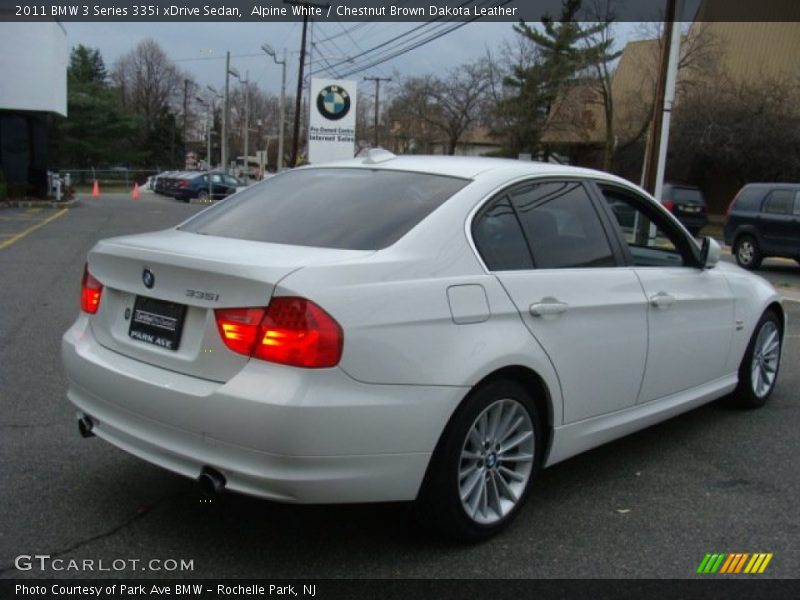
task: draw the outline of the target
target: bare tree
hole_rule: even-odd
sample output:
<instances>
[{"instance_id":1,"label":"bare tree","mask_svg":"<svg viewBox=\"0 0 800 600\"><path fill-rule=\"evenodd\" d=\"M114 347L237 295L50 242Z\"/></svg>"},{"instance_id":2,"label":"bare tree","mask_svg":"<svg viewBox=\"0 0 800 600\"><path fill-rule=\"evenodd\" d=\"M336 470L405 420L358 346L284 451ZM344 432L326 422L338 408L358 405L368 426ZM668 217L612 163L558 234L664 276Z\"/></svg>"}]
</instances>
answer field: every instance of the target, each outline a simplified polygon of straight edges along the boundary
<instances>
[{"instance_id":1,"label":"bare tree","mask_svg":"<svg viewBox=\"0 0 800 600\"><path fill-rule=\"evenodd\" d=\"M467 130L481 121L489 87L488 66L482 61L476 64L464 64L451 71L445 78L439 78L431 75L407 80L400 97L395 100L408 108L412 117L420 121L432 132L444 137L447 154L454 155L459 141Z\"/></svg>"},{"instance_id":2,"label":"bare tree","mask_svg":"<svg viewBox=\"0 0 800 600\"><path fill-rule=\"evenodd\" d=\"M611 170L616 141L616 137L614 125L614 98L612 86L613 78L613 66L616 60L621 55L623 51L611 51L614 42L612 24L615 17L612 11L612 0L594 0L590 9L593 19L606 26L593 29L593 33L584 39L584 43L587 48L603 48L603 53L587 67L594 72L593 87L602 106L604 119L604 139L602 168L607 171Z\"/></svg>"},{"instance_id":3,"label":"bare tree","mask_svg":"<svg viewBox=\"0 0 800 600\"><path fill-rule=\"evenodd\" d=\"M112 73L112 80L119 87L123 104L128 109L142 116L147 128L151 128L158 115L166 111L179 112L176 108L181 105L183 98L183 80L189 77L179 70L155 40L147 39L138 44L135 48L117 60Z\"/></svg>"}]
</instances>

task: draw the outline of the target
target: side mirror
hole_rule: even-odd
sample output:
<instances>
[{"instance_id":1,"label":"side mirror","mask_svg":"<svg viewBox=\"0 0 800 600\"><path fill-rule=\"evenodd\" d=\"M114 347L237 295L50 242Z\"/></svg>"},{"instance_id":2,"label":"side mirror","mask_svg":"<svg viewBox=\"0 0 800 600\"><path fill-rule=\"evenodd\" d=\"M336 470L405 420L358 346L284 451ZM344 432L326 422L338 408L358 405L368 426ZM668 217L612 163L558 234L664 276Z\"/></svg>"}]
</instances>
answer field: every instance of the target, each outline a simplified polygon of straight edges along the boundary
<instances>
[{"instance_id":1,"label":"side mirror","mask_svg":"<svg viewBox=\"0 0 800 600\"><path fill-rule=\"evenodd\" d=\"M721 249L716 240L707 236L703 238L701 249L701 263L704 269L709 269L714 267L719 261L721 254Z\"/></svg>"}]
</instances>

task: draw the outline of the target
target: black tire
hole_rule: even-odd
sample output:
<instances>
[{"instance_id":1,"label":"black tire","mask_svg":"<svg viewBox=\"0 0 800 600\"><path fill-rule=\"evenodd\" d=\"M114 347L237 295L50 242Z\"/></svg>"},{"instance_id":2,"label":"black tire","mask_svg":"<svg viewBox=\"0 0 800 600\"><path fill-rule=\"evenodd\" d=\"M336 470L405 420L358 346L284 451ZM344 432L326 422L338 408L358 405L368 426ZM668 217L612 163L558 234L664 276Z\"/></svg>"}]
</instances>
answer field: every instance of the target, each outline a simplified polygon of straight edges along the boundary
<instances>
[{"instance_id":1,"label":"black tire","mask_svg":"<svg viewBox=\"0 0 800 600\"><path fill-rule=\"evenodd\" d=\"M198 199L202 202L208 201L209 197L208 191L202 190L198 192Z\"/></svg>"},{"instance_id":2,"label":"black tire","mask_svg":"<svg viewBox=\"0 0 800 600\"><path fill-rule=\"evenodd\" d=\"M510 380L495 380L482 385L467 396L449 422L433 455L415 506L418 519L427 528L456 541L475 542L490 538L504 529L514 518L524 504L541 463L543 432L540 419L531 396L520 384ZM514 440L531 428L532 438L507 447L498 443L495 450L486 443L488 455L483 458L468 459L463 456L474 440L469 433L485 413L490 419L498 408L513 423L523 421L520 429L511 428L507 440ZM480 498L493 498L498 506L504 505L504 510L494 510L489 499L482 504L487 512L476 517L469 515L461 496L461 486L467 486L471 476L459 477L466 462L479 482L471 487L485 488L485 495ZM512 496L501 497L510 487L502 488L501 479L516 487ZM508 471L512 469L519 476L528 478L524 481L510 478ZM527 456L531 452L531 460L515 461L518 456ZM481 519L496 519L491 522L479 522ZM498 416L498 421L502 423L504 416ZM474 459L474 466L468 463ZM475 506L481 505L480 499Z\"/></svg>"},{"instance_id":3,"label":"black tire","mask_svg":"<svg viewBox=\"0 0 800 600\"><path fill-rule=\"evenodd\" d=\"M737 264L745 269L752 270L756 269L760 266L763 259L757 240L752 236L748 234L743 234L736 239L733 249L733 253L735 257Z\"/></svg>"},{"instance_id":4,"label":"black tire","mask_svg":"<svg viewBox=\"0 0 800 600\"><path fill-rule=\"evenodd\" d=\"M773 391L778 375L783 336L783 325L777 314L772 310L768 310L761 318L755 328L739 368L739 384L729 398L729 403L739 408L750 409L760 408L766 403ZM765 389L757 384L757 378L753 375L756 370L754 359L760 340L758 336L773 330L777 333L777 354L774 359L766 360L763 353L761 363L763 368L774 367L774 375L772 380Z\"/></svg>"}]
</instances>

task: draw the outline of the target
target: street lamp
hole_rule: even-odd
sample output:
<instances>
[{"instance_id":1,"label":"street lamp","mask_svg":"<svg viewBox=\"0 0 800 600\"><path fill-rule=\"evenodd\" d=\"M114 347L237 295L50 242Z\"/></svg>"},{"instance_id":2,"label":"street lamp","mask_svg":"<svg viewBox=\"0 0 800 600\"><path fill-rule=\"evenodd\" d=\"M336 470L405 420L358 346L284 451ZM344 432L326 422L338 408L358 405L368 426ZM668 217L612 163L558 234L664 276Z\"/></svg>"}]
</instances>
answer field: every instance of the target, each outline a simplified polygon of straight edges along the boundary
<instances>
[{"instance_id":1,"label":"street lamp","mask_svg":"<svg viewBox=\"0 0 800 600\"><path fill-rule=\"evenodd\" d=\"M224 112L222 126L221 155L222 169L227 173L228 165L228 135L230 111L229 92L229 84L230 74L238 78L240 77L238 70L230 66L230 50L226 54L225 81L224 104Z\"/></svg>"},{"instance_id":2,"label":"street lamp","mask_svg":"<svg viewBox=\"0 0 800 600\"><path fill-rule=\"evenodd\" d=\"M249 77L249 72L246 72L245 79L242 79L237 70L235 74L233 73L244 87L245 101L244 128L243 142L244 148L244 177L245 185L249 184L249 124L250 102ZM236 69L231 69L232 73Z\"/></svg>"},{"instance_id":3,"label":"street lamp","mask_svg":"<svg viewBox=\"0 0 800 600\"><path fill-rule=\"evenodd\" d=\"M281 91L279 113L279 128L278 145L277 170L279 171L283 168L284 146L285 97L286 75L286 49L284 49L283 56L283 60L278 60L275 50L268 44L264 44L260 47L268 56L272 57L275 64L282 65L282 76Z\"/></svg>"},{"instance_id":4,"label":"street lamp","mask_svg":"<svg viewBox=\"0 0 800 600\"><path fill-rule=\"evenodd\" d=\"M197 101L207 108L207 170L208 192L209 200L213 200L213 196L212 177L211 173L212 169L212 137L213 115L215 108L215 104L214 100L222 97L210 86L207 87L212 92L212 97L210 101L205 100L199 96L196 97Z\"/></svg>"}]
</instances>

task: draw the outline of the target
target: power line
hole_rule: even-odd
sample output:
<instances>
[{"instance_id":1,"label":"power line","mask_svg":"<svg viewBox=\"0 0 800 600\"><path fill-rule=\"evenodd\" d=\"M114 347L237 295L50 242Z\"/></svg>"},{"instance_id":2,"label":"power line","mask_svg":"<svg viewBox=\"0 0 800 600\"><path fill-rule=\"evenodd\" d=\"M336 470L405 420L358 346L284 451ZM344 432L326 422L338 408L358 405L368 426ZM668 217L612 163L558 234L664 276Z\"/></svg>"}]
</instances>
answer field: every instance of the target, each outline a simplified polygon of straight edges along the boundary
<instances>
[{"instance_id":1,"label":"power line","mask_svg":"<svg viewBox=\"0 0 800 600\"><path fill-rule=\"evenodd\" d=\"M443 17L436 17L436 18L421 24L413 28L358 54L347 59L333 64L332 67L336 67L350 63L351 66L358 58L365 57L365 60L371 60L366 56L379 49L393 44L399 40L432 25L439 27L453 21L453 19L448 19L440 23L435 23ZM375 61L368 66L355 70L349 71L350 74L359 72L387 61L391 58L385 60ZM458 6L459 8L464 7L475 0L467 0ZM415 39L429 32L424 32L415 34L411 39ZM483 0L475 6L477 7L485 4L491 0ZM514 0L507 0L499 5L500 7ZM415 49L423 44L419 44L409 48L409 50ZM477 16L469 21L465 21L463 24L473 21L479 18ZM312 71L309 75L315 75L320 70ZM383 52L391 52L395 50L389 48ZM400 55L405 52L401 52L395 55ZM457 29L457 26L449 31ZM404 43L411 40L404 40ZM437 38L433 37L429 41Z\"/></svg>"},{"instance_id":2,"label":"power line","mask_svg":"<svg viewBox=\"0 0 800 600\"><path fill-rule=\"evenodd\" d=\"M440 33L431 36L417 43L402 49L388 56L376 60L371 63L358 66L352 70L344 73L341 77L347 77L386 62L438 39L462 27L479 19L478 15L466 21L461 22ZM497 6L503 6L510 3L515 0L506 0Z\"/></svg>"}]
</instances>

